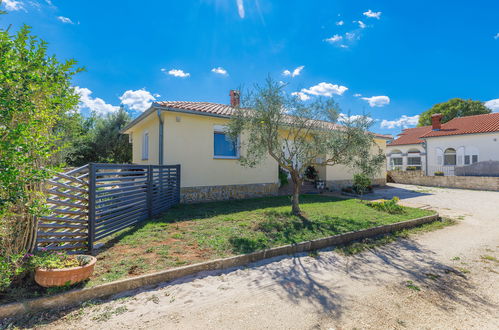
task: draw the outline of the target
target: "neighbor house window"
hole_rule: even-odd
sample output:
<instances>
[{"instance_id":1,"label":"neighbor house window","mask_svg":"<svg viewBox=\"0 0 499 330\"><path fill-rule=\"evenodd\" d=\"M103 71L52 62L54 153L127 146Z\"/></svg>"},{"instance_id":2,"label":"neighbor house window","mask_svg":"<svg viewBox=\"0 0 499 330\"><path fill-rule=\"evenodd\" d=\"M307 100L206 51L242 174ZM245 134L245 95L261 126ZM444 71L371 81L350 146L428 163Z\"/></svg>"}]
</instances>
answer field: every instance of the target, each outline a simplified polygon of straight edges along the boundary
<instances>
[{"instance_id":1,"label":"neighbor house window","mask_svg":"<svg viewBox=\"0 0 499 330\"><path fill-rule=\"evenodd\" d=\"M214 134L214 158L238 158L238 145L237 141L231 139L225 131L224 127L215 127Z\"/></svg>"},{"instance_id":2,"label":"neighbor house window","mask_svg":"<svg viewBox=\"0 0 499 330\"><path fill-rule=\"evenodd\" d=\"M464 163L465 165L469 165L470 163L470 155L465 155L464 159Z\"/></svg>"},{"instance_id":3,"label":"neighbor house window","mask_svg":"<svg viewBox=\"0 0 499 330\"><path fill-rule=\"evenodd\" d=\"M149 136L148 132L144 132L143 134L142 145L142 160L148 160L149 150Z\"/></svg>"},{"instance_id":4,"label":"neighbor house window","mask_svg":"<svg viewBox=\"0 0 499 330\"><path fill-rule=\"evenodd\" d=\"M456 150L452 148L449 148L444 151L444 165L456 165L457 158L456 157Z\"/></svg>"},{"instance_id":5,"label":"neighbor house window","mask_svg":"<svg viewBox=\"0 0 499 330\"><path fill-rule=\"evenodd\" d=\"M472 162L473 164L478 162L478 155L472 155Z\"/></svg>"}]
</instances>

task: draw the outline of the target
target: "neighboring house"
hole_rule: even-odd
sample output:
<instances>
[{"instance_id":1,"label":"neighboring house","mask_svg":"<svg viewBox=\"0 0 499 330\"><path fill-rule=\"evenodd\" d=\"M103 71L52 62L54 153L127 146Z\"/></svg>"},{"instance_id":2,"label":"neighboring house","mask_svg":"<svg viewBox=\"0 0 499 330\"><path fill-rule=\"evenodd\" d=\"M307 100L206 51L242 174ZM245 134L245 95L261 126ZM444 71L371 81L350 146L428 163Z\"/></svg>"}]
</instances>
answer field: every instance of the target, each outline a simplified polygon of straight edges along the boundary
<instances>
[{"instance_id":1,"label":"neighboring house","mask_svg":"<svg viewBox=\"0 0 499 330\"><path fill-rule=\"evenodd\" d=\"M499 161L499 113L488 114L455 118L446 123L441 123L442 116L438 114L432 116L432 125L428 126L404 129L398 138L387 144L387 157L388 169L421 169L428 175L433 175L437 172L442 172L446 175L455 175L457 169L469 167L474 164L487 161Z\"/></svg>"},{"instance_id":2,"label":"neighboring house","mask_svg":"<svg viewBox=\"0 0 499 330\"><path fill-rule=\"evenodd\" d=\"M241 152L238 141L232 142L225 136L225 128L232 114L239 105L239 93L231 90L231 105L218 104L205 102L157 102L123 129L123 133L128 134L132 143L134 164L181 164L181 197L184 202L193 201L241 198L276 194L279 188L278 163L268 155L257 167L250 168L241 166L238 160ZM318 167L319 179L324 180L329 188L338 188L351 183L353 172L345 165ZM382 151L386 153L386 141L391 137L375 134L375 141ZM374 183L382 185L386 183L386 167L384 164Z\"/></svg>"}]
</instances>

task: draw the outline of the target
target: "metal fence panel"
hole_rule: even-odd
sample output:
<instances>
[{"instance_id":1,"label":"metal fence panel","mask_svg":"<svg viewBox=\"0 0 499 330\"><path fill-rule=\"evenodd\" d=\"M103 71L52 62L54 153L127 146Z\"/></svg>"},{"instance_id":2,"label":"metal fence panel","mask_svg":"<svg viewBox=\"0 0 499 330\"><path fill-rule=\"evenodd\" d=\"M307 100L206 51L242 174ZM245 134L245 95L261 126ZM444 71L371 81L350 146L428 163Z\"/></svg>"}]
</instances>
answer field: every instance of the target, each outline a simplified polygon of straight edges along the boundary
<instances>
[{"instance_id":1,"label":"metal fence panel","mask_svg":"<svg viewBox=\"0 0 499 330\"><path fill-rule=\"evenodd\" d=\"M87 250L92 251L97 241L125 228L129 227L163 212L180 201L180 165L140 165L98 164L92 163L78 169L68 172L59 174L47 183L50 188L46 190L50 195L46 202L50 204L50 210L52 214L39 218L39 224L38 247L43 247L49 249Z\"/></svg>"}]
</instances>

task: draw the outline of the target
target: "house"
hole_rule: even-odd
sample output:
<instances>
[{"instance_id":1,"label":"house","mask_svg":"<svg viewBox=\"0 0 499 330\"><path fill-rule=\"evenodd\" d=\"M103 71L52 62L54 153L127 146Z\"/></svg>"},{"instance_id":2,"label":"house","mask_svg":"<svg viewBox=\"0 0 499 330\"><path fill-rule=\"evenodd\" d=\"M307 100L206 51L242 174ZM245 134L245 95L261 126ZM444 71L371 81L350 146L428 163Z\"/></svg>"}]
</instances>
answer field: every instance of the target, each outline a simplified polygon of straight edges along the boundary
<instances>
[{"instance_id":1,"label":"house","mask_svg":"<svg viewBox=\"0 0 499 330\"><path fill-rule=\"evenodd\" d=\"M230 105L202 102L190 102L178 101L153 103L151 107L130 123L122 132L129 135L133 151L133 164L181 164L181 199L185 202L242 198L277 194L279 188L278 163L268 155L257 167L250 168L241 166L238 161L241 151L237 142L235 143L226 138L225 128L232 114L239 105L239 92L231 91ZM330 188L338 188L351 183L354 174L350 168L340 165L332 167L317 168L319 179L326 181L326 186ZM375 184L384 185L386 181L386 166L384 165L374 181ZM375 134L375 140L380 149L385 152L386 142L390 137Z\"/></svg>"},{"instance_id":2,"label":"house","mask_svg":"<svg viewBox=\"0 0 499 330\"><path fill-rule=\"evenodd\" d=\"M432 115L432 125L406 129L394 140L387 144L387 159L388 169L413 170L421 170L427 175L433 175L437 172L441 172L445 175L455 175L464 172L468 168L477 167L476 164L487 161L499 162L499 113L486 114L455 118L446 123L441 123L442 115L438 114Z\"/></svg>"}]
</instances>

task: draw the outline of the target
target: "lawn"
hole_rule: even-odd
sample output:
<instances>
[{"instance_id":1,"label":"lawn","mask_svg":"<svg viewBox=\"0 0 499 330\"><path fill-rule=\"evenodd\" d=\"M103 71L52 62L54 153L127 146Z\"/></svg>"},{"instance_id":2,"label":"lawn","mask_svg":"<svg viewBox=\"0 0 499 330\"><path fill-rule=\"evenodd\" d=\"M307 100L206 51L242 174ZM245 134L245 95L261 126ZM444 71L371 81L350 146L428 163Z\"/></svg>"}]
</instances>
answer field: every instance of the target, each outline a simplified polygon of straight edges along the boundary
<instances>
[{"instance_id":1,"label":"lawn","mask_svg":"<svg viewBox=\"0 0 499 330\"><path fill-rule=\"evenodd\" d=\"M139 226L119 233L109 239L99 255L95 273L89 284L93 285L126 277L234 255L253 252L262 249L284 245L411 219L432 214L431 211L409 208L405 208L404 214L394 214L378 211L355 199L341 199L329 196L315 195L303 195L301 199L301 206L308 223L291 214L290 199L286 196L185 205L181 205L170 210L157 219L146 222Z\"/></svg>"},{"instance_id":2,"label":"lawn","mask_svg":"<svg viewBox=\"0 0 499 330\"><path fill-rule=\"evenodd\" d=\"M262 249L289 244L416 218L433 214L431 211L411 208L404 208L403 214L391 214L377 210L356 199L344 199L321 195L302 195L301 200L301 207L307 221L292 215L289 197L285 196L185 205L180 205L169 210L160 217L145 222L135 227L124 230L109 237L98 251L98 260L91 280L76 287L87 287L128 277L234 255L253 252ZM8 301L54 293L65 289L42 289L34 284L26 282L24 286L15 288L0 298L0 302Z\"/></svg>"}]
</instances>

